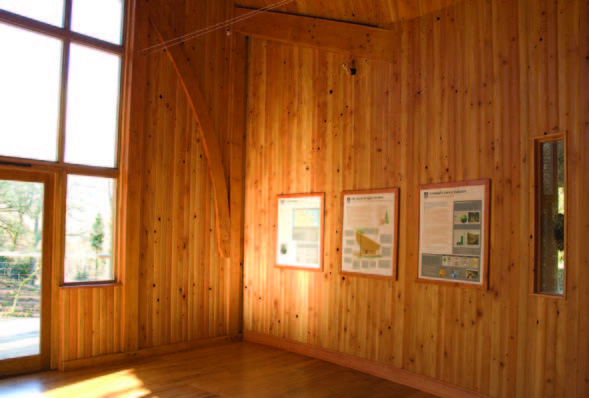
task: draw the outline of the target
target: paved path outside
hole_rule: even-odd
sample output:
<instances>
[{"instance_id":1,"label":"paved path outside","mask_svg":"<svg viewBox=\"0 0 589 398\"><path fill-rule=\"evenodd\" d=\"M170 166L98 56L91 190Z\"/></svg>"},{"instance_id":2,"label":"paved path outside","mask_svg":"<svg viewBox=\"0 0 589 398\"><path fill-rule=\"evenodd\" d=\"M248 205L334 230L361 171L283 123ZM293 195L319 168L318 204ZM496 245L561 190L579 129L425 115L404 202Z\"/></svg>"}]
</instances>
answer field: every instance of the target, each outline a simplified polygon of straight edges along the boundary
<instances>
[{"instance_id":1,"label":"paved path outside","mask_svg":"<svg viewBox=\"0 0 589 398\"><path fill-rule=\"evenodd\" d=\"M0 360L35 355L39 355L40 318L25 318L3 317L0 320Z\"/></svg>"}]
</instances>

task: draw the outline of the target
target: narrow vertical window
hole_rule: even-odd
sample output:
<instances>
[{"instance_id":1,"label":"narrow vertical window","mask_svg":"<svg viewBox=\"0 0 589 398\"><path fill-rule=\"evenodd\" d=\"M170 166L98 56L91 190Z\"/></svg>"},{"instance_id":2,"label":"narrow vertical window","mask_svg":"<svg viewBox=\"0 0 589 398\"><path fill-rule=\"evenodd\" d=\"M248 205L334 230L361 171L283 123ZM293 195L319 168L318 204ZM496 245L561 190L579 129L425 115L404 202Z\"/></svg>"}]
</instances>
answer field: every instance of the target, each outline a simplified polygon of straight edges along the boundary
<instances>
[{"instance_id":1,"label":"narrow vertical window","mask_svg":"<svg viewBox=\"0 0 589 398\"><path fill-rule=\"evenodd\" d=\"M116 148L118 133L118 119L120 79L120 56L73 43L70 50L70 71L68 85L68 101L66 123L66 135L65 158L66 163L109 168L116 167Z\"/></svg>"},{"instance_id":2,"label":"narrow vertical window","mask_svg":"<svg viewBox=\"0 0 589 398\"><path fill-rule=\"evenodd\" d=\"M535 293L559 296L565 296L566 279L565 281L566 261L565 251L566 247L566 142L563 133L553 136L537 139L534 144L535 150L535 224L536 251L535 264Z\"/></svg>"}]
</instances>

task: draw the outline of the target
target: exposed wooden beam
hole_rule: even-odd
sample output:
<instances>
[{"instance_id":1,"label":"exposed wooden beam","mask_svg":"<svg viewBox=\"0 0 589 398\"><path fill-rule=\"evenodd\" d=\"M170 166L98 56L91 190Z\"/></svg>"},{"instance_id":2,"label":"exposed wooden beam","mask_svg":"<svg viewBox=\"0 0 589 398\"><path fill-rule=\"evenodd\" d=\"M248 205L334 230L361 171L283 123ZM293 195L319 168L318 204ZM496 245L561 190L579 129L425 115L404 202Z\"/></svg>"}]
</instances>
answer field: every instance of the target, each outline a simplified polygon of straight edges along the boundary
<instances>
[{"instance_id":1,"label":"exposed wooden beam","mask_svg":"<svg viewBox=\"0 0 589 398\"><path fill-rule=\"evenodd\" d=\"M123 120L121 132L124 145L121 145L120 161L121 173L120 182L126 186L120 199L122 210L119 216L125 225L120 227L122 233L120 265L119 272L120 280L124 282L121 307L121 344L122 352L130 352L139 350L139 301L141 242L142 198L143 186L144 142L145 116L134 109L140 109L146 96L146 87L148 64L146 57L134 55L136 49L147 45L149 24L145 9L138 6L137 1L132 0L128 2L126 46L125 83L126 84L124 101ZM64 300L61 308L68 308L69 302ZM63 358L60 358L59 366L63 367ZM113 301L116 296L113 291ZM73 296L68 295L70 300ZM60 295L65 298L65 294Z\"/></svg>"},{"instance_id":2,"label":"exposed wooden beam","mask_svg":"<svg viewBox=\"0 0 589 398\"><path fill-rule=\"evenodd\" d=\"M192 111L198 122L204 148L208 161L215 197L218 244L221 256L226 258L230 257L230 238L231 226L227 182L218 141L218 136L214 127L212 115L201 93L195 71L188 61L189 57L183 45L164 46L178 74L179 79L187 95ZM161 14L155 13L150 13L150 21L163 43L176 38L168 24L162 21Z\"/></svg>"},{"instance_id":3,"label":"exposed wooden beam","mask_svg":"<svg viewBox=\"0 0 589 398\"><path fill-rule=\"evenodd\" d=\"M395 61L400 53L401 39L400 34L394 31L345 22L334 21L310 17L272 12L265 12L235 24L235 31L248 36L290 44L303 46L341 53L349 54L365 58L378 59L391 62ZM235 13L236 17L243 16L253 11L249 9L236 7Z\"/></svg>"}]
</instances>

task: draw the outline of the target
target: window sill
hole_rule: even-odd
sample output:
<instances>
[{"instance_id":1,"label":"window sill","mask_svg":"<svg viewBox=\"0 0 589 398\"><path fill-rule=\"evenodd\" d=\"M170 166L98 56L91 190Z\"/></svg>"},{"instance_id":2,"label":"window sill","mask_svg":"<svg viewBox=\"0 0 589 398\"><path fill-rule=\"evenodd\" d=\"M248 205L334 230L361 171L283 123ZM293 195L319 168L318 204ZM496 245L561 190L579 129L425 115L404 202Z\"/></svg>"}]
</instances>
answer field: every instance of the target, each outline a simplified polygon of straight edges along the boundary
<instances>
[{"instance_id":1,"label":"window sill","mask_svg":"<svg viewBox=\"0 0 589 398\"><path fill-rule=\"evenodd\" d=\"M122 283L116 282L109 282L107 283L99 283L77 284L65 284L60 286L60 288L65 290L76 289L81 289L85 288L89 289L100 288L105 288L122 287L123 285Z\"/></svg>"},{"instance_id":2,"label":"window sill","mask_svg":"<svg viewBox=\"0 0 589 398\"><path fill-rule=\"evenodd\" d=\"M533 294L532 292L532 296L543 298L552 299L562 300L566 300L566 295L564 294L560 294L542 293L538 293L534 292Z\"/></svg>"}]
</instances>

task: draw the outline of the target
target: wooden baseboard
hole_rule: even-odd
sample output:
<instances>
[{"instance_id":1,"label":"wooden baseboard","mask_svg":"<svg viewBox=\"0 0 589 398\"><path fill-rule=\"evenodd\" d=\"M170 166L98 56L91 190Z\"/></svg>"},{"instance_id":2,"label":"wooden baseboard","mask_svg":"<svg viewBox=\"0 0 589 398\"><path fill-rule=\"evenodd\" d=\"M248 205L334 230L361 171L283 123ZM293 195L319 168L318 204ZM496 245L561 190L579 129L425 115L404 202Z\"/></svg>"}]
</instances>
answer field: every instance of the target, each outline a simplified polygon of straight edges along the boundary
<instances>
[{"instance_id":1,"label":"wooden baseboard","mask_svg":"<svg viewBox=\"0 0 589 398\"><path fill-rule=\"evenodd\" d=\"M226 336L204 339L191 342L181 343L147 348L132 352L120 353L95 357L66 361L61 362L59 369L61 371L69 371L82 369L90 367L118 364L122 364L155 356L206 347L240 341L244 338L241 334L236 336Z\"/></svg>"},{"instance_id":2,"label":"wooden baseboard","mask_svg":"<svg viewBox=\"0 0 589 398\"><path fill-rule=\"evenodd\" d=\"M250 331L244 331L244 340L249 342L262 344L326 361L332 363L350 368L404 385L438 396L444 398L488 398L490 397L475 391L452 385L442 381L388 365L316 346L287 339L262 334Z\"/></svg>"},{"instance_id":3,"label":"wooden baseboard","mask_svg":"<svg viewBox=\"0 0 589 398\"><path fill-rule=\"evenodd\" d=\"M43 363L40 355L21 358L7 359L0 361L0 379L11 376L15 376L28 373L37 372L43 369Z\"/></svg>"}]
</instances>

